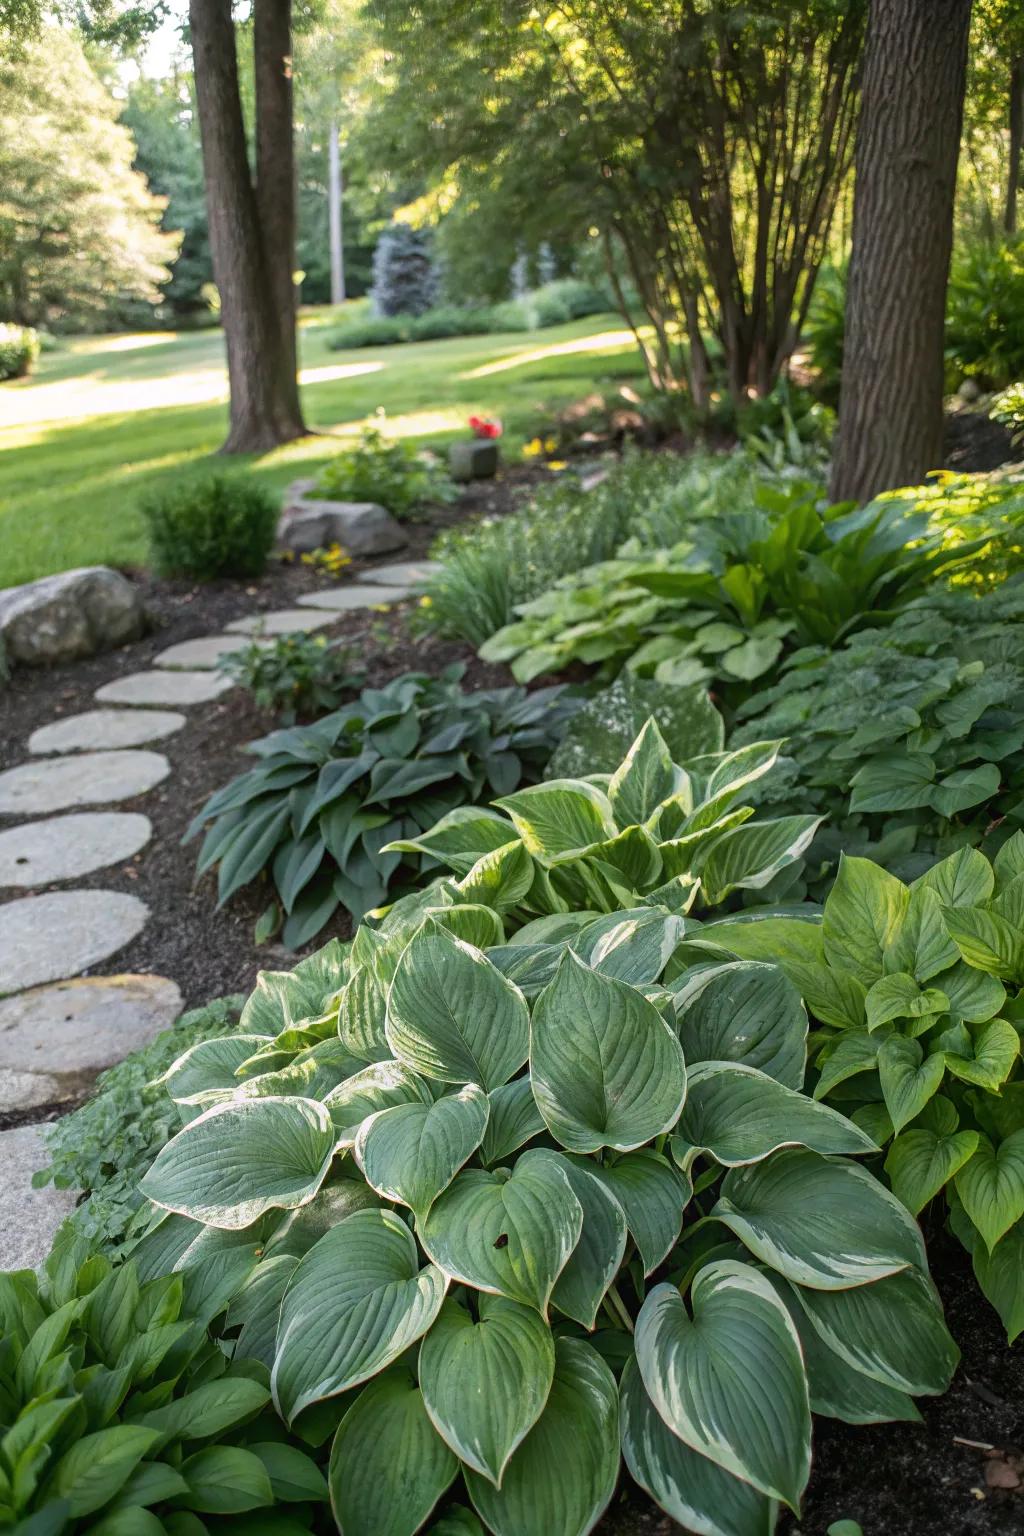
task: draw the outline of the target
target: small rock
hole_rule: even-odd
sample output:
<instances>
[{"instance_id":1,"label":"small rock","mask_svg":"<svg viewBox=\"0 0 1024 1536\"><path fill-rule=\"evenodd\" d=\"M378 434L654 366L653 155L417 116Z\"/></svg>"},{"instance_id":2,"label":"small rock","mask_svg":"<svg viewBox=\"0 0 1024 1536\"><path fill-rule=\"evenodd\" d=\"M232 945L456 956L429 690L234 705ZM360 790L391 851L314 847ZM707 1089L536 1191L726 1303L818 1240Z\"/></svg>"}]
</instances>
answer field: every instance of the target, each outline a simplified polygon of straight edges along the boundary
<instances>
[{"instance_id":1,"label":"small rock","mask_svg":"<svg viewBox=\"0 0 1024 1536\"><path fill-rule=\"evenodd\" d=\"M168 711L136 709L97 709L69 716L37 729L29 739L28 750L37 755L133 747L171 735L187 724L185 715Z\"/></svg>"},{"instance_id":2,"label":"small rock","mask_svg":"<svg viewBox=\"0 0 1024 1536\"><path fill-rule=\"evenodd\" d=\"M74 814L25 823L0 832L0 886L33 887L73 879L130 858L148 842L152 833L151 823L145 815L115 812Z\"/></svg>"},{"instance_id":3,"label":"small rock","mask_svg":"<svg viewBox=\"0 0 1024 1536\"><path fill-rule=\"evenodd\" d=\"M231 678L213 672L158 670L133 673L103 686L94 695L99 702L133 705L187 705L208 702L218 697L236 685Z\"/></svg>"},{"instance_id":4,"label":"small rock","mask_svg":"<svg viewBox=\"0 0 1024 1536\"><path fill-rule=\"evenodd\" d=\"M136 590L124 576L106 567L98 566L67 571L41 580L0 592L0 631L10 660L29 665L51 665L91 655L138 639L146 629L146 613Z\"/></svg>"},{"instance_id":5,"label":"small rock","mask_svg":"<svg viewBox=\"0 0 1024 1536\"><path fill-rule=\"evenodd\" d=\"M178 643L158 653L152 660L155 667L177 670L185 669L211 670L216 668L223 657L240 649L244 643L233 633L211 636L206 636Z\"/></svg>"},{"instance_id":6,"label":"small rock","mask_svg":"<svg viewBox=\"0 0 1024 1536\"><path fill-rule=\"evenodd\" d=\"M106 959L128 944L144 927L149 909L134 896L106 890L77 890L21 898L0 907L0 996L70 977Z\"/></svg>"},{"instance_id":7,"label":"small rock","mask_svg":"<svg viewBox=\"0 0 1024 1536\"><path fill-rule=\"evenodd\" d=\"M971 404L976 402L981 396L981 389L975 378L967 377L961 383L957 391L958 397L966 403Z\"/></svg>"},{"instance_id":8,"label":"small rock","mask_svg":"<svg viewBox=\"0 0 1024 1536\"><path fill-rule=\"evenodd\" d=\"M421 561L400 562L383 565L361 573L355 578L358 582L376 585L410 586L425 583L443 569L440 562L425 559Z\"/></svg>"},{"instance_id":9,"label":"small rock","mask_svg":"<svg viewBox=\"0 0 1024 1536\"><path fill-rule=\"evenodd\" d=\"M0 1066L0 1112L20 1112L62 1102L66 1098L59 1079L45 1072L35 1073L17 1071Z\"/></svg>"},{"instance_id":10,"label":"small rock","mask_svg":"<svg viewBox=\"0 0 1024 1536\"><path fill-rule=\"evenodd\" d=\"M330 614L312 614L300 608L255 614L232 621L226 628L238 636L280 635L308 632L333 624L336 620ZM236 649L245 641L236 638L234 644Z\"/></svg>"},{"instance_id":11,"label":"small rock","mask_svg":"<svg viewBox=\"0 0 1024 1536\"><path fill-rule=\"evenodd\" d=\"M75 1207L77 1196L73 1190L58 1190L50 1186L37 1190L32 1188L32 1175L50 1164L50 1159L43 1140L45 1126L32 1125L0 1132L0 1167L4 1170L0 1184L0 1271L36 1267L45 1259L59 1226Z\"/></svg>"},{"instance_id":12,"label":"small rock","mask_svg":"<svg viewBox=\"0 0 1024 1536\"><path fill-rule=\"evenodd\" d=\"M412 595L408 587L378 587L367 585L361 588L341 587L308 594L297 600L303 607L330 610L337 612L390 604L406 600Z\"/></svg>"},{"instance_id":13,"label":"small rock","mask_svg":"<svg viewBox=\"0 0 1024 1536\"><path fill-rule=\"evenodd\" d=\"M0 814L19 815L53 812L78 806L110 804L146 793L170 773L170 764L164 755L147 750L118 750L29 762L0 774Z\"/></svg>"},{"instance_id":14,"label":"small rock","mask_svg":"<svg viewBox=\"0 0 1024 1536\"><path fill-rule=\"evenodd\" d=\"M316 480L304 479L295 482L288 488L278 528L278 547L298 553L306 553L338 543L351 555L374 555L401 548L408 542L398 521L381 504L334 501L315 496Z\"/></svg>"}]
</instances>

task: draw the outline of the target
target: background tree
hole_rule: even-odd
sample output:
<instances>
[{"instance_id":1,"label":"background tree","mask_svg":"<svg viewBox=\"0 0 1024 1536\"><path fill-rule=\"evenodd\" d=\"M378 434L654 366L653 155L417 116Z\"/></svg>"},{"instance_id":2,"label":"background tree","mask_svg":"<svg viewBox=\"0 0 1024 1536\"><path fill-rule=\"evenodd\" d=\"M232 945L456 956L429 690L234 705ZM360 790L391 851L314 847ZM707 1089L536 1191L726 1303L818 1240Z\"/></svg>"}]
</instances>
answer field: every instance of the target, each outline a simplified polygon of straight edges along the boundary
<instances>
[{"instance_id":1,"label":"background tree","mask_svg":"<svg viewBox=\"0 0 1024 1536\"><path fill-rule=\"evenodd\" d=\"M952 243L954 198L963 109L971 0L872 0L865 57L862 105L857 142L854 217L838 427L830 491L834 499L867 500L886 488L919 482L942 462L944 308Z\"/></svg>"}]
</instances>

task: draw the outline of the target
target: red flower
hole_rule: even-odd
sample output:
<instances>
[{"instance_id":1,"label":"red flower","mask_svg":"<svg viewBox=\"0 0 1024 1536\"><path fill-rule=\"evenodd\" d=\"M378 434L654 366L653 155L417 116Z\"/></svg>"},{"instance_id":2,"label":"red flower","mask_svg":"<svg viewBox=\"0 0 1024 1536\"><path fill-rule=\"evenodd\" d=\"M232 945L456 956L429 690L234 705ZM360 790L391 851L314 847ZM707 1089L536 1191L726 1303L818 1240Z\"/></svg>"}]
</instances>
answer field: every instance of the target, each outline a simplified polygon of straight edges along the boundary
<instances>
[{"instance_id":1,"label":"red flower","mask_svg":"<svg viewBox=\"0 0 1024 1536\"><path fill-rule=\"evenodd\" d=\"M486 418L473 415L469 417L468 424L475 436L482 439L496 439L502 435L502 427L500 422Z\"/></svg>"}]
</instances>

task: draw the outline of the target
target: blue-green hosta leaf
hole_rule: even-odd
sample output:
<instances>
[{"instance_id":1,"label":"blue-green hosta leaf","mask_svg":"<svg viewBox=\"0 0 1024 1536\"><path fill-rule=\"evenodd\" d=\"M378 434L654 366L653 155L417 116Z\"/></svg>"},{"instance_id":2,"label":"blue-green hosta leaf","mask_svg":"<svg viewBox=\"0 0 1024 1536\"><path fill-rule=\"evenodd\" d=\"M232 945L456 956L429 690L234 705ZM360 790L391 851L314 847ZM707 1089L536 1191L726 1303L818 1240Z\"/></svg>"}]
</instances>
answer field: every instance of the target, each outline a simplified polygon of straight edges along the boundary
<instances>
[{"instance_id":1,"label":"blue-green hosta leaf","mask_svg":"<svg viewBox=\"0 0 1024 1536\"><path fill-rule=\"evenodd\" d=\"M612 1164L599 1165L588 1160L583 1166L601 1182L623 1209L628 1230L639 1251L646 1275L652 1273L664 1260L674 1245L681 1231L684 1211L692 1195L692 1185L688 1177L675 1168L666 1158L652 1149L643 1149L623 1155Z\"/></svg>"},{"instance_id":2,"label":"blue-green hosta leaf","mask_svg":"<svg viewBox=\"0 0 1024 1536\"><path fill-rule=\"evenodd\" d=\"M690 1069L687 1102L672 1141L673 1157L687 1170L698 1153L705 1151L721 1164L732 1167L760 1161L783 1146L803 1146L822 1154L863 1154L878 1151L874 1142L843 1116L753 1068L735 1063L709 1062Z\"/></svg>"},{"instance_id":3,"label":"blue-green hosta leaf","mask_svg":"<svg viewBox=\"0 0 1024 1536\"><path fill-rule=\"evenodd\" d=\"M819 1336L831 1350L853 1368L897 1392L913 1395L941 1395L948 1387L959 1360L959 1350L945 1326L941 1304L932 1281L918 1269L910 1268L877 1281L840 1290L825 1290L794 1286L793 1292Z\"/></svg>"},{"instance_id":4,"label":"blue-green hosta leaf","mask_svg":"<svg viewBox=\"0 0 1024 1536\"><path fill-rule=\"evenodd\" d=\"M226 1325L229 1329L242 1325L237 1344L238 1359L260 1359L269 1370L272 1366L276 1350L277 1329L281 1300L299 1261L295 1254L281 1254L262 1259L230 1305Z\"/></svg>"},{"instance_id":5,"label":"blue-green hosta leaf","mask_svg":"<svg viewBox=\"0 0 1024 1536\"><path fill-rule=\"evenodd\" d=\"M585 780L552 780L516 792L493 803L508 813L528 853L549 863L558 861L594 844L614 838L618 830L608 796Z\"/></svg>"},{"instance_id":6,"label":"blue-green hosta leaf","mask_svg":"<svg viewBox=\"0 0 1024 1536\"><path fill-rule=\"evenodd\" d=\"M464 900L491 906L499 913L510 911L523 901L532 887L536 874L536 866L519 838L481 856L466 875L458 883L457 890Z\"/></svg>"},{"instance_id":7,"label":"blue-green hosta leaf","mask_svg":"<svg viewBox=\"0 0 1024 1536\"><path fill-rule=\"evenodd\" d=\"M384 846L382 852L418 852L439 860L460 875L466 875L481 856L507 845L510 841L509 821L496 812L477 806L460 806L443 816L430 830L412 838L399 839Z\"/></svg>"},{"instance_id":8,"label":"blue-green hosta leaf","mask_svg":"<svg viewBox=\"0 0 1024 1536\"><path fill-rule=\"evenodd\" d=\"M971 1040L971 1055L958 1051L945 1051L945 1066L958 1078L993 1093L997 1092L1007 1079L1021 1051L1021 1039L1013 1025L1005 1020L996 1018L981 1025L974 1031Z\"/></svg>"},{"instance_id":9,"label":"blue-green hosta leaf","mask_svg":"<svg viewBox=\"0 0 1024 1536\"><path fill-rule=\"evenodd\" d=\"M293 1209L312 1199L326 1175L334 1154L336 1138L331 1118L324 1104L298 1097L267 1097L215 1104L164 1146L140 1184L141 1191L158 1205L214 1227L236 1230L248 1227L269 1208Z\"/></svg>"},{"instance_id":10,"label":"blue-green hosta leaf","mask_svg":"<svg viewBox=\"0 0 1024 1536\"><path fill-rule=\"evenodd\" d=\"M488 1529L498 1536L586 1536L595 1526L612 1498L619 1469L618 1392L613 1374L595 1350L583 1341L563 1337L557 1341L555 1374L543 1413L506 1466L500 1489L472 1470L465 1477L473 1504Z\"/></svg>"},{"instance_id":11,"label":"blue-green hosta leaf","mask_svg":"<svg viewBox=\"0 0 1024 1536\"><path fill-rule=\"evenodd\" d=\"M699 1536L772 1536L776 1524L777 1502L691 1448L668 1428L646 1392L635 1357L628 1359L620 1384L622 1453L631 1476L672 1518Z\"/></svg>"},{"instance_id":12,"label":"blue-green hosta leaf","mask_svg":"<svg viewBox=\"0 0 1024 1536\"><path fill-rule=\"evenodd\" d=\"M892 1035L880 1042L877 1061L884 1100L896 1134L915 1118L941 1086L945 1069L943 1053L925 1056L920 1042L897 1035Z\"/></svg>"},{"instance_id":13,"label":"blue-green hosta leaf","mask_svg":"<svg viewBox=\"0 0 1024 1536\"><path fill-rule=\"evenodd\" d=\"M428 1330L441 1308L449 1281L433 1264L420 1268L416 1244L407 1226L391 1211L365 1210L354 1213L324 1235L301 1260L285 1292L281 1305L272 1386L276 1408L289 1423L308 1405L348 1390L380 1372Z\"/></svg>"},{"instance_id":14,"label":"blue-green hosta leaf","mask_svg":"<svg viewBox=\"0 0 1024 1536\"><path fill-rule=\"evenodd\" d=\"M915 1019L948 1011L948 997L938 988L922 989L912 975L906 972L894 972L879 979L869 990L866 997L866 1017L868 1030L872 1031L896 1019L907 1018Z\"/></svg>"},{"instance_id":15,"label":"blue-green hosta leaf","mask_svg":"<svg viewBox=\"0 0 1024 1536\"><path fill-rule=\"evenodd\" d=\"M420 1241L433 1262L452 1278L476 1288L533 1306L545 1317L551 1292L579 1239L584 1215L558 1155L534 1153L510 1171L463 1170L433 1205L420 1231Z\"/></svg>"},{"instance_id":16,"label":"blue-green hosta leaf","mask_svg":"<svg viewBox=\"0 0 1024 1536\"><path fill-rule=\"evenodd\" d=\"M208 1104L231 1096L240 1086L235 1070L268 1042L268 1037L252 1034L236 1034L199 1041L185 1052L155 1081L164 1085L170 1097L180 1104Z\"/></svg>"},{"instance_id":17,"label":"blue-green hosta leaf","mask_svg":"<svg viewBox=\"0 0 1024 1536\"><path fill-rule=\"evenodd\" d=\"M677 914L646 906L604 916L587 925L572 942L572 949L593 969L631 985L640 985L658 980L685 932L685 920Z\"/></svg>"},{"instance_id":18,"label":"blue-green hosta leaf","mask_svg":"<svg viewBox=\"0 0 1024 1536\"><path fill-rule=\"evenodd\" d=\"M867 1171L851 1162L826 1160L803 1149L786 1149L752 1166L732 1169L723 1181L721 1196L711 1215L725 1224L762 1261L796 1283L826 1289L862 1285L911 1265L925 1265L924 1247L920 1231L902 1204Z\"/></svg>"},{"instance_id":19,"label":"blue-green hosta leaf","mask_svg":"<svg viewBox=\"0 0 1024 1536\"><path fill-rule=\"evenodd\" d=\"M810 1471L810 1412L807 1386L796 1329L769 1281L749 1265L716 1260L699 1271L691 1290L692 1319L676 1286L659 1284L648 1294L637 1319L635 1335L636 1356L643 1384L661 1419L687 1446L771 1497L797 1508Z\"/></svg>"},{"instance_id":20,"label":"blue-green hosta leaf","mask_svg":"<svg viewBox=\"0 0 1024 1536\"><path fill-rule=\"evenodd\" d=\"M316 1197L306 1205L286 1215L265 1242L263 1251L266 1256L290 1254L300 1259L328 1231L357 1210L380 1207L380 1198L361 1177L336 1177L321 1187Z\"/></svg>"},{"instance_id":21,"label":"blue-green hosta leaf","mask_svg":"<svg viewBox=\"0 0 1024 1536\"><path fill-rule=\"evenodd\" d=\"M1006 1330L1008 1341L1011 1345L1024 1330L1024 1222L1018 1222L999 1242L991 1252L980 1242L974 1247L973 1262L975 1275L986 1297L998 1312Z\"/></svg>"},{"instance_id":22,"label":"blue-green hosta leaf","mask_svg":"<svg viewBox=\"0 0 1024 1536\"><path fill-rule=\"evenodd\" d=\"M419 1374L425 1408L435 1428L461 1461L499 1487L509 1459L543 1412L555 1371L555 1341L550 1329L534 1309L501 1297L481 1295L476 1323L466 1308L449 1299L420 1349Z\"/></svg>"},{"instance_id":23,"label":"blue-green hosta leaf","mask_svg":"<svg viewBox=\"0 0 1024 1536\"><path fill-rule=\"evenodd\" d=\"M414 1536L458 1473L458 1461L430 1423L421 1392L409 1372L398 1366L367 1385L342 1419L332 1445L329 1469L331 1504L338 1530L349 1536Z\"/></svg>"},{"instance_id":24,"label":"blue-green hosta leaf","mask_svg":"<svg viewBox=\"0 0 1024 1536\"><path fill-rule=\"evenodd\" d=\"M957 851L933 866L913 882L911 890L929 889L935 893L943 907L966 908L984 905L992 895L994 884L993 870L987 859L977 849L965 848Z\"/></svg>"},{"instance_id":25,"label":"blue-green hosta leaf","mask_svg":"<svg viewBox=\"0 0 1024 1536\"><path fill-rule=\"evenodd\" d=\"M531 1078L536 1102L553 1137L572 1152L592 1152L606 1146L622 1151L636 1149L674 1125L685 1101L686 1077L682 1048L656 1008L632 987L591 970L570 951L534 1007L530 1035Z\"/></svg>"},{"instance_id":26,"label":"blue-green hosta leaf","mask_svg":"<svg viewBox=\"0 0 1024 1536\"><path fill-rule=\"evenodd\" d=\"M626 1221L621 1206L603 1183L581 1163L567 1158L563 1163L571 1186L583 1210L583 1224L580 1239L552 1292L552 1303L562 1312L589 1330L594 1328L599 1307L609 1287L616 1277L624 1255L627 1233ZM527 1153L521 1161L527 1163L533 1154Z\"/></svg>"},{"instance_id":27,"label":"blue-green hosta leaf","mask_svg":"<svg viewBox=\"0 0 1024 1536\"><path fill-rule=\"evenodd\" d=\"M649 718L609 782L608 795L617 824L621 829L645 824L676 789L676 771L668 748L654 719Z\"/></svg>"},{"instance_id":28,"label":"blue-green hosta leaf","mask_svg":"<svg viewBox=\"0 0 1024 1536\"><path fill-rule=\"evenodd\" d=\"M394 1106L411 1103L430 1104L433 1100L426 1083L414 1073L391 1059L375 1063L354 1074L327 1095L323 1103L332 1118L338 1148L353 1147L360 1126L370 1115Z\"/></svg>"},{"instance_id":29,"label":"blue-green hosta leaf","mask_svg":"<svg viewBox=\"0 0 1024 1536\"><path fill-rule=\"evenodd\" d=\"M480 1151L481 1160L488 1165L500 1163L534 1137L545 1132L546 1128L533 1095L528 1074L491 1091L488 1097L489 1113Z\"/></svg>"},{"instance_id":30,"label":"blue-green hosta leaf","mask_svg":"<svg viewBox=\"0 0 1024 1536\"><path fill-rule=\"evenodd\" d=\"M802 1087L806 1060L807 1017L797 989L778 966L756 961L742 960L701 971L675 985L677 1024L685 1058L688 1064L709 1061L735 1061L756 1068L794 1090Z\"/></svg>"},{"instance_id":31,"label":"blue-green hosta leaf","mask_svg":"<svg viewBox=\"0 0 1024 1536\"><path fill-rule=\"evenodd\" d=\"M367 1063L390 1059L391 1053L386 1037L386 989L368 964L356 968L339 997L337 1030L340 1041L347 1049Z\"/></svg>"},{"instance_id":32,"label":"blue-green hosta leaf","mask_svg":"<svg viewBox=\"0 0 1024 1536\"><path fill-rule=\"evenodd\" d=\"M753 821L726 832L698 857L694 866L702 881L702 898L707 905L716 905L733 889L760 889L767 885L779 872L800 857L810 844L823 818L797 815L773 820Z\"/></svg>"},{"instance_id":33,"label":"blue-green hosta leaf","mask_svg":"<svg viewBox=\"0 0 1024 1536\"><path fill-rule=\"evenodd\" d=\"M354 1155L369 1184L385 1198L410 1207L421 1218L481 1143L488 1117L488 1100L482 1089L471 1083L457 1094L444 1097L429 1105L414 1103L395 1106L372 1115L362 1123L355 1140Z\"/></svg>"},{"instance_id":34,"label":"blue-green hosta leaf","mask_svg":"<svg viewBox=\"0 0 1024 1536\"><path fill-rule=\"evenodd\" d=\"M1024 935L996 912L977 908L947 908L944 913L947 929L965 962L976 969L989 972L1000 978L1019 979L1024 971Z\"/></svg>"},{"instance_id":35,"label":"blue-green hosta leaf","mask_svg":"<svg viewBox=\"0 0 1024 1536\"><path fill-rule=\"evenodd\" d=\"M900 881L869 860L842 855L835 883L825 903L823 925L825 956L832 968L848 971L867 988L883 974L883 956L898 934L909 904L909 891Z\"/></svg>"},{"instance_id":36,"label":"blue-green hosta leaf","mask_svg":"<svg viewBox=\"0 0 1024 1536\"><path fill-rule=\"evenodd\" d=\"M1010 1135L996 1147L986 1135L981 1135L974 1153L956 1175L956 1189L969 1218L981 1234L989 1251L993 1250L1003 1237L1024 1215L1024 1128Z\"/></svg>"},{"instance_id":37,"label":"blue-green hosta leaf","mask_svg":"<svg viewBox=\"0 0 1024 1536\"><path fill-rule=\"evenodd\" d=\"M915 1217L973 1155L978 1145L979 1133L972 1130L939 1133L931 1129L913 1127L902 1134L893 1142L885 1162L885 1170L894 1193Z\"/></svg>"},{"instance_id":38,"label":"blue-green hosta leaf","mask_svg":"<svg viewBox=\"0 0 1024 1536\"><path fill-rule=\"evenodd\" d=\"M478 1083L487 1091L508 1081L525 1062L529 1049L529 1014L523 994L498 971L482 953L429 922L411 939L399 962L388 998L387 1038L397 1059L425 1077L445 1082Z\"/></svg>"}]
</instances>

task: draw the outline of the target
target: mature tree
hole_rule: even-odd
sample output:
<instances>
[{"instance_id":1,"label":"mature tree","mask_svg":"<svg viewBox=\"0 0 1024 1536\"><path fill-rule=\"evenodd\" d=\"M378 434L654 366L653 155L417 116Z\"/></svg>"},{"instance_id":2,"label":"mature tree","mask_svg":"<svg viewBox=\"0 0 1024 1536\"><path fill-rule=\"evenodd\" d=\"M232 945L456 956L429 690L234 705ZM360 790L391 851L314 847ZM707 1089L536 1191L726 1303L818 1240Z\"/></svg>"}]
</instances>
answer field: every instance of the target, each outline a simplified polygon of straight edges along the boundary
<instances>
[{"instance_id":1,"label":"mature tree","mask_svg":"<svg viewBox=\"0 0 1024 1536\"><path fill-rule=\"evenodd\" d=\"M963 108L971 0L871 0L860 123L857 141L853 244L849 275L843 371L831 491L834 498L866 500L886 488L918 482L942 462L944 309L952 242L954 197Z\"/></svg>"},{"instance_id":2,"label":"mature tree","mask_svg":"<svg viewBox=\"0 0 1024 1536\"><path fill-rule=\"evenodd\" d=\"M231 0L190 0L189 16L207 196L210 243L226 341L230 390L230 425L224 452L263 451L305 434L298 393L294 272L295 252L295 178L292 109L290 0L254 0L252 32L255 122L254 173L250 166L241 102L237 48Z\"/></svg>"},{"instance_id":3,"label":"mature tree","mask_svg":"<svg viewBox=\"0 0 1024 1536\"><path fill-rule=\"evenodd\" d=\"M1024 146L1024 9L1019 0L975 0L969 56L966 135L969 150L973 136L996 140L1003 168L999 222L1005 234L1012 235L1017 232Z\"/></svg>"},{"instance_id":4,"label":"mature tree","mask_svg":"<svg viewBox=\"0 0 1024 1536\"><path fill-rule=\"evenodd\" d=\"M18 57L0 64L0 318L25 323L97 323L126 300L157 302L179 239L159 229L163 201L151 195L142 176L132 169L134 146L129 132L116 121L119 108L88 63L78 33L49 26L33 41L23 41Z\"/></svg>"}]
</instances>

